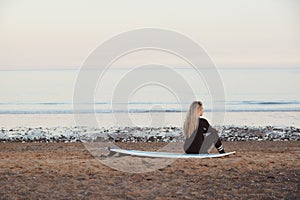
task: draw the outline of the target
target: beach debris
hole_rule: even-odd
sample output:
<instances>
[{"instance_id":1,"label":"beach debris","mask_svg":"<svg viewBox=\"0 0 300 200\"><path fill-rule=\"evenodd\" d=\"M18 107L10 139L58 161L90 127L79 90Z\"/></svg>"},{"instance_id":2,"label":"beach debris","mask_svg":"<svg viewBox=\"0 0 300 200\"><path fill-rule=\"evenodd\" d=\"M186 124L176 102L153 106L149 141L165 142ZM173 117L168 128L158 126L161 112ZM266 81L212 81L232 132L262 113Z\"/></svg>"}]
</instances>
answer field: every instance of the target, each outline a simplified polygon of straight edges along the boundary
<instances>
[{"instance_id":1,"label":"beach debris","mask_svg":"<svg viewBox=\"0 0 300 200\"><path fill-rule=\"evenodd\" d=\"M45 127L17 127L8 129L2 128L0 132L0 142L72 142L130 142L182 142L185 138L181 127L176 127L171 126L167 127L156 128L152 127L113 127L109 128L71 127L51 127L53 128ZM270 126L260 127L249 127L244 126L240 127L232 126L224 126L220 127L217 127L220 132L220 136L223 141L300 141L300 129L295 127L274 127Z\"/></svg>"}]
</instances>

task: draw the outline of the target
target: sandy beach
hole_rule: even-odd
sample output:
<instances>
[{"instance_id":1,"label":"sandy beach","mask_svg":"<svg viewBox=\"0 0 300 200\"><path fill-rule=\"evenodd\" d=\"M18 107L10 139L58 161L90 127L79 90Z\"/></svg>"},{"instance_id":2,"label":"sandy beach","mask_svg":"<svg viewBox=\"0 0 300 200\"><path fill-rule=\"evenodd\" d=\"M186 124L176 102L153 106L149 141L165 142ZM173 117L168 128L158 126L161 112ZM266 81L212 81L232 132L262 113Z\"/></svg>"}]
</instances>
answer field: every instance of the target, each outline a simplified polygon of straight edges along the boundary
<instances>
[{"instance_id":1,"label":"sandy beach","mask_svg":"<svg viewBox=\"0 0 300 200\"><path fill-rule=\"evenodd\" d=\"M215 199L297 199L300 195L300 186L299 182L300 172L300 141L240 141L238 142L224 142L225 151L237 151L236 155L215 159L178 159L164 168L149 173L127 173L116 170L104 165L92 156L82 143L0 143L0 199L103 199ZM163 143L144 143L118 143L117 145L123 148L132 148L144 150L154 150L166 144Z\"/></svg>"}]
</instances>

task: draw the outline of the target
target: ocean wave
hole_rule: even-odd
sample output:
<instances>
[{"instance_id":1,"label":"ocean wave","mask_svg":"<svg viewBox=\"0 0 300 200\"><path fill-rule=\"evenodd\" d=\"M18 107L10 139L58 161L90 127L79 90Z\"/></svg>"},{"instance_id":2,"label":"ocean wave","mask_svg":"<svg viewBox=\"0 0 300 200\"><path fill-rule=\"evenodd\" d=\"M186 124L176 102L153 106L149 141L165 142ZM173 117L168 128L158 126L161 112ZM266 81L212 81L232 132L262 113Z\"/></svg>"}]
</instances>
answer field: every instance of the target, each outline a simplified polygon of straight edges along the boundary
<instances>
[{"instance_id":1,"label":"ocean wave","mask_svg":"<svg viewBox=\"0 0 300 200\"><path fill-rule=\"evenodd\" d=\"M266 105L293 105L300 104L300 101L244 101L243 104L251 104Z\"/></svg>"},{"instance_id":2,"label":"ocean wave","mask_svg":"<svg viewBox=\"0 0 300 200\"><path fill-rule=\"evenodd\" d=\"M115 110L103 109L101 110L97 109L93 111L91 110L86 110L76 111L75 113L83 114L94 113L104 114L107 113L177 113L186 112L189 110L185 109L167 109L153 110L141 109L119 110ZM300 112L300 108L280 108L274 109L270 108L260 109L245 109L241 108L243 109L234 109L216 110L206 109L205 112ZM0 110L0 114L72 114L75 112L72 110Z\"/></svg>"},{"instance_id":3,"label":"ocean wave","mask_svg":"<svg viewBox=\"0 0 300 200\"><path fill-rule=\"evenodd\" d=\"M148 112L159 113L187 112L190 102L185 102L180 104L176 102L147 102L149 101L141 102L143 101L135 102L122 102L112 103L108 101L98 101L92 105L87 103L82 103L80 107L83 109L75 112L84 113L150 113ZM73 113L73 102L56 101L58 102L0 102L0 114L69 114ZM300 101L296 101L277 100L271 101L249 100L240 100L238 101L226 101L225 105L225 112L300 112ZM224 110L213 110L211 104L204 108L206 112L223 112ZM161 108L156 108L152 105L161 105ZM94 106L94 110L89 108ZM86 108L88 110L83 110Z\"/></svg>"},{"instance_id":4,"label":"ocean wave","mask_svg":"<svg viewBox=\"0 0 300 200\"><path fill-rule=\"evenodd\" d=\"M271 101L263 101L249 100L245 101L243 100L241 101L227 101L226 100L225 105L300 105L300 101L287 101L283 100ZM180 105L185 104L183 105L188 105L192 102L185 102L181 103L175 102L118 102L102 101L104 102L86 103L81 103L79 104L86 105L90 104L101 105L119 104L138 105ZM73 105L73 102L0 102L0 105ZM218 102L221 103L223 102Z\"/></svg>"}]
</instances>

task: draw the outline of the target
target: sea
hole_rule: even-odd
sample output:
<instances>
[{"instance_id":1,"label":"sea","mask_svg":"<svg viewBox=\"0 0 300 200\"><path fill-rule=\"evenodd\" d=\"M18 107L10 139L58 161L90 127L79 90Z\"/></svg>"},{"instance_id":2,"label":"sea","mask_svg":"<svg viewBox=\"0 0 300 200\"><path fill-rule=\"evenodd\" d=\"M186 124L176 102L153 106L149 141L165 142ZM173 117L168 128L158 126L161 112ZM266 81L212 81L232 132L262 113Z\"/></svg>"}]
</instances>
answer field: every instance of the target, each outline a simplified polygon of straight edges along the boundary
<instances>
[{"instance_id":1,"label":"sea","mask_svg":"<svg viewBox=\"0 0 300 200\"><path fill-rule=\"evenodd\" d=\"M122 126L182 126L185 116L193 99L202 101L204 106L204 117L211 119L215 112L221 112L214 109L215 96L219 96L217 101L224 105L224 119L220 125L247 126L291 126L300 127L300 67L229 67L217 68L218 77L213 80L205 80L206 69L196 72L194 68L188 67L176 67L163 72L160 68L139 69L138 73L134 73L135 68L121 67L116 67L102 71L97 82L88 85L95 85L93 96L93 110L85 112L94 114L100 127ZM74 102L78 102L74 94L79 75L83 71L79 69L0 70L0 127L6 128L27 126L32 127L40 126L44 127L85 125L77 122L74 116ZM150 81L146 77L151 74L155 76L156 72L159 78L162 74L165 80L170 79L171 84L159 83L160 78ZM124 120L120 123L120 119L127 118L133 123ZM178 75L172 79L173 73L169 73L170 70ZM99 73L100 70L91 70L91 73ZM81 104L90 104L91 102L82 101ZM138 84L132 86L133 80L139 80L134 83ZM215 90L222 94L216 95ZM122 98L124 95L129 98Z\"/></svg>"}]
</instances>

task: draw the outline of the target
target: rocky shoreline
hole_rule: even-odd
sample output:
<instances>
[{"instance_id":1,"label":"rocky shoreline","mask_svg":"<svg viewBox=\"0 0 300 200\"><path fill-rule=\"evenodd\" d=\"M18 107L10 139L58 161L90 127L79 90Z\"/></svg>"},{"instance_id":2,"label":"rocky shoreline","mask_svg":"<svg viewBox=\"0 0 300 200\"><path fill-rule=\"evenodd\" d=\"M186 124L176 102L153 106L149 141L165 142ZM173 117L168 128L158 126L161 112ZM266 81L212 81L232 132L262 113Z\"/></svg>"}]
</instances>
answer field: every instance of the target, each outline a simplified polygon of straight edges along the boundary
<instances>
[{"instance_id":1,"label":"rocky shoreline","mask_svg":"<svg viewBox=\"0 0 300 200\"><path fill-rule=\"evenodd\" d=\"M163 127L159 128L147 127L125 127L99 128L77 127L54 127L50 128L38 127L35 128L21 127L20 127L10 129L0 128L0 142L57 142L82 142L86 141L93 142L103 142L107 141L116 142L179 142L184 141L184 138L182 128L176 127ZM223 141L300 141L300 129L295 127L275 127L271 126L261 127L252 127L246 126L242 127L230 126L225 126L221 127L216 127L221 133L220 137L221 137Z\"/></svg>"}]
</instances>

